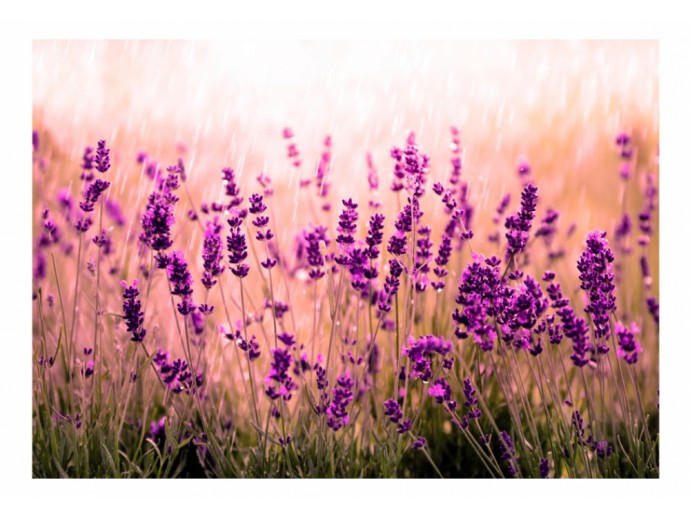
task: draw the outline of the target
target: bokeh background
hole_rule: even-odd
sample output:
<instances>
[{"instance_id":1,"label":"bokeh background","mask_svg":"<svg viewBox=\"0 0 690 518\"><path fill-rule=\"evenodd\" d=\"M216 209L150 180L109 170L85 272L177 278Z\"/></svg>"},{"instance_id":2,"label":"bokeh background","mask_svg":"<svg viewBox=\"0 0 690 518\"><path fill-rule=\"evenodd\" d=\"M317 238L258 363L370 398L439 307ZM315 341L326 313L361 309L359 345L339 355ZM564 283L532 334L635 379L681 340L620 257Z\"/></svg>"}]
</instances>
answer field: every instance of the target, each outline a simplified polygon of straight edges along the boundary
<instances>
[{"instance_id":1,"label":"bokeh background","mask_svg":"<svg viewBox=\"0 0 690 518\"><path fill-rule=\"evenodd\" d=\"M353 186L365 186L367 150L371 152L384 186L388 186L393 162L388 153L392 145L402 145L407 131L416 131L421 149L431 156L431 177L444 178L449 168L449 125L460 128L464 152L464 174L477 210L491 215L502 194L517 187L516 167L521 160L529 161L545 202L564 211L564 221L577 220L581 238L590 225L608 226L618 214L621 194L614 138L619 131L629 131L637 148L636 165L642 170L656 167L659 113L658 41L511 41L361 40L311 41L307 40L233 41L56 41L33 42L33 126L48 132L56 152L78 164L84 146L104 137L113 146L115 173L133 182L141 175L134 158L141 149L169 165L182 155L190 171L192 188L202 197L218 195L220 169L228 165L253 178L263 170L277 182L295 183L280 131L287 125L294 129L306 173L315 171L325 134L333 138L333 180L336 194L352 193Z\"/></svg>"}]
</instances>

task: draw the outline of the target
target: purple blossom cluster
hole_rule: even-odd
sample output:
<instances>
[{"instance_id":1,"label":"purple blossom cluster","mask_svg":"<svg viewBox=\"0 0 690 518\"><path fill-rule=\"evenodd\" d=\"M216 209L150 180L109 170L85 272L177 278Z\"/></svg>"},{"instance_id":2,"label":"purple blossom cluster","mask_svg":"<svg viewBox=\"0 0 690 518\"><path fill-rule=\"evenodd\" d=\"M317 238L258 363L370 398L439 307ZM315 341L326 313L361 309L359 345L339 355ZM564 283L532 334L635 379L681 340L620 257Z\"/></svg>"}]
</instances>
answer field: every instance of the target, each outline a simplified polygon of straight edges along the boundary
<instances>
[{"instance_id":1,"label":"purple blossom cluster","mask_svg":"<svg viewBox=\"0 0 690 518\"><path fill-rule=\"evenodd\" d=\"M188 395L194 394L203 386L204 380L203 372L199 371L194 375L191 371L187 362L180 358L171 361L170 356L168 352L159 350L153 357L153 363L157 366L161 379L167 388L172 392L178 394L182 392Z\"/></svg>"},{"instance_id":2,"label":"purple blossom cluster","mask_svg":"<svg viewBox=\"0 0 690 518\"><path fill-rule=\"evenodd\" d=\"M518 476L519 472L519 458L517 458L513 442L509 434L502 430L500 433L498 445L499 446L500 458L505 464L509 475L514 478Z\"/></svg>"},{"instance_id":3,"label":"purple blossom cluster","mask_svg":"<svg viewBox=\"0 0 690 518\"><path fill-rule=\"evenodd\" d=\"M576 366L581 367L588 365L590 360L587 356L588 353L592 353L594 349L589 340L589 328L585 319L577 316L568 299L563 296L560 285L554 282L555 276L550 272L545 278L551 282L546 290L551 301L551 307L554 308L562 323L563 334L572 341L573 353L570 358Z\"/></svg>"},{"instance_id":4,"label":"purple blossom cluster","mask_svg":"<svg viewBox=\"0 0 690 518\"><path fill-rule=\"evenodd\" d=\"M481 417L482 413L478 406L479 400L475 397L476 393L476 390L468 377L463 380L464 389L463 387L463 394L465 398L465 403L463 404L467 407L469 411L467 415L468 419L477 419Z\"/></svg>"},{"instance_id":5,"label":"purple blossom cluster","mask_svg":"<svg viewBox=\"0 0 690 518\"><path fill-rule=\"evenodd\" d=\"M144 316L139 298L138 280L134 279L129 287L124 279L120 284L123 289L122 297L123 299L122 306L124 319L127 325L127 332L132 334L131 341L136 342L142 342L146 334L146 330L143 328Z\"/></svg>"},{"instance_id":6,"label":"purple blossom cluster","mask_svg":"<svg viewBox=\"0 0 690 518\"><path fill-rule=\"evenodd\" d=\"M392 307L391 306L392 300L396 293L398 292L400 284L400 277L403 272L403 266L401 262L396 259L389 259L389 275L386 276L383 290L379 297L377 305L378 309L383 313L387 313L391 311Z\"/></svg>"},{"instance_id":7,"label":"purple blossom cluster","mask_svg":"<svg viewBox=\"0 0 690 518\"><path fill-rule=\"evenodd\" d=\"M334 431L337 431L345 425L349 424L350 420L347 408L354 400L354 396L352 391L354 384L352 379L349 373L345 373L337 377L335 386L332 391L332 397L325 411L326 416L326 425Z\"/></svg>"},{"instance_id":8,"label":"purple blossom cluster","mask_svg":"<svg viewBox=\"0 0 690 518\"><path fill-rule=\"evenodd\" d=\"M440 377L431 384L427 390L428 394L440 405L444 405L451 413L457 408L457 402L452 397L452 392L450 386L444 377Z\"/></svg>"},{"instance_id":9,"label":"purple blossom cluster","mask_svg":"<svg viewBox=\"0 0 690 518\"><path fill-rule=\"evenodd\" d=\"M228 253L228 261L230 265L230 271L237 277L241 279L247 276L249 272L249 265L244 262L248 256L248 248L245 234L243 232L241 226L243 221L243 217L240 211L235 208L230 210L230 216L227 221L230 228L229 233L226 237L226 249Z\"/></svg>"},{"instance_id":10,"label":"purple blossom cluster","mask_svg":"<svg viewBox=\"0 0 690 518\"><path fill-rule=\"evenodd\" d=\"M181 315L189 315L196 307L192 299L193 287L192 289L193 280L188 268L188 265L181 250L172 251L168 256L168 262L166 266L166 271L171 287L171 294L180 296L182 300L177 305L177 309Z\"/></svg>"},{"instance_id":11,"label":"purple blossom cluster","mask_svg":"<svg viewBox=\"0 0 690 518\"><path fill-rule=\"evenodd\" d=\"M634 322L631 323L630 327L627 327L619 321L620 322L616 322L615 331L619 345L617 353L619 357L621 357L629 364L635 364L638 360L638 355L642 352L642 348L639 343L635 338L635 335L639 333L639 326Z\"/></svg>"},{"instance_id":12,"label":"purple blossom cluster","mask_svg":"<svg viewBox=\"0 0 690 518\"><path fill-rule=\"evenodd\" d=\"M504 301L502 292L505 288L505 283L498 269L501 260L493 256L482 261L482 256L476 256L473 262L467 266L461 277L458 296L455 301L461 308L456 309L452 316L456 326L455 334L458 339L466 339L471 335L475 341L483 351L491 351L494 347L497 336L494 324L491 320L499 314Z\"/></svg>"},{"instance_id":13,"label":"purple blossom cluster","mask_svg":"<svg viewBox=\"0 0 690 518\"><path fill-rule=\"evenodd\" d=\"M521 195L521 210L516 214L508 217L505 223L505 227L508 231L506 234L508 245L505 257L510 258L523 251L526 247L532 222L535 216L537 200L537 187L530 183L525 186Z\"/></svg>"},{"instance_id":14,"label":"purple blossom cluster","mask_svg":"<svg viewBox=\"0 0 690 518\"><path fill-rule=\"evenodd\" d=\"M580 273L579 278L581 282L580 286L587 294L589 302L585 308L585 312L589 314L594 326L594 334L597 352L602 354L608 352L607 340L610 336L610 315L616 311L616 303L614 281L614 277L611 266L614 260L614 256L608 245L605 232L595 231L589 234L586 241L587 247L578 260L577 267Z\"/></svg>"},{"instance_id":15,"label":"purple blossom cluster","mask_svg":"<svg viewBox=\"0 0 690 518\"><path fill-rule=\"evenodd\" d=\"M292 393L297 389L297 385L293 381L289 373L289 369L293 361L289 345L284 348L275 348L271 350L271 354L272 358L270 371L266 378L266 382L269 384L265 391L266 395L272 400L281 398L285 401L289 401L292 397Z\"/></svg>"},{"instance_id":16,"label":"purple blossom cluster","mask_svg":"<svg viewBox=\"0 0 690 518\"><path fill-rule=\"evenodd\" d=\"M311 269L309 273L309 277L314 280L318 280L325 275L325 259L322 250L322 246L327 247L330 242L326 236L326 227L320 226L316 226L310 231L304 231L304 238L307 244L306 250L307 254L307 261Z\"/></svg>"},{"instance_id":17,"label":"purple blossom cluster","mask_svg":"<svg viewBox=\"0 0 690 518\"><path fill-rule=\"evenodd\" d=\"M175 223L174 208L179 198L173 193L179 186L175 169L170 169L166 178L160 181L157 189L149 195L145 211L141 218L142 232L138 238L141 242L157 253L156 258L158 268L165 268L167 264L165 252L172 244L171 227Z\"/></svg>"},{"instance_id":18,"label":"purple blossom cluster","mask_svg":"<svg viewBox=\"0 0 690 518\"><path fill-rule=\"evenodd\" d=\"M419 337L416 341L413 337L409 337L407 346L403 347L402 354L409 357L411 362L410 371L410 376L422 379L424 381L429 381L432 376L432 361L434 357L439 356L441 361L451 351L452 345L451 341L439 336L428 335Z\"/></svg>"},{"instance_id":19,"label":"purple blossom cluster","mask_svg":"<svg viewBox=\"0 0 690 518\"><path fill-rule=\"evenodd\" d=\"M207 220L202 249L202 254L204 270L201 281L204 286L209 290L217 283L217 279L223 272L225 268L221 265L222 257L222 248L221 227L216 216L211 222Z\"/></svg>"}]
</instances>

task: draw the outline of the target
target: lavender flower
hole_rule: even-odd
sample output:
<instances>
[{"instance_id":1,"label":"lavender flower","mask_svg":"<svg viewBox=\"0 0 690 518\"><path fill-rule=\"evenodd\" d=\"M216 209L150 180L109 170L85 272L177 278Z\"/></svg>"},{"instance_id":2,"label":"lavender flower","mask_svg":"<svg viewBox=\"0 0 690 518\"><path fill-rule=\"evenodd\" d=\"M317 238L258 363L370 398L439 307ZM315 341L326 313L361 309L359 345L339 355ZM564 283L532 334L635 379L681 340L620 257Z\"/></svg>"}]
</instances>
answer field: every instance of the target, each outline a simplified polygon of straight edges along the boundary
<instances>
[{"instance_id":1,"label":"lavender flower","mask_svg":"<svg viewBox=\"0 0 690 518\"><path fill-rule=\"evenodd\" d=\"M153 357L154 364L158 366L158 371L163 382L171 392L178 394L184 391L188 395L196 393L197 389L203 386L204 378L203 373L200 371L193 375L189 368L187 362L180 358L170 361L169 353L159 350Z\"/></svg>"},{"instance_id":2,"label":"lavender flower","mask_svg":"<svg viewBox=\"0 0 690 518\"><path fill-rule=\"evenodd\" d=\"M202 255L204 268L204 272L201 282L208 290L218 282L215 278L220 276L223 272L225 267L221 266L222 252L221 227L216 216L212 221L207 221L204 237Z\"/></svg>"},{"instance_id":3,"label":"lavender flower","mask_svg":"<svg viewBox=\"0 0 690 518\"><path fill-rule=\"evenodd\" d=\"M92 171L94 167L93 164L94 159L93 152L93 147L87 146L84 151L81 167L83 171L79 178L85 181L89 182L93 180L94 176Z\"/></svg>"},{"instance_id":4,"label":"lavender flower","mask_svg":"<svg viewBox=\"0 0 690 518\"><path fill-rule=\"evenodd\" d=\"M83 193L83 200L79 204L80 208L85 212L91 212L94 210L94 206L98 201L102 193L110 186L110 182L99 179L95 180L87 185Z\"/></svg>"},{"instance_id":5,"label":"lavender flower","mask_svg":"<svg viewBox=\"0 0 690 518\"><path fill-rule=\"evenodd\" d=\"M339 218L338 234L336 238L336 243L338 243L339 255L335 257L335 263L345 266L350 264L351 259L350 255L352 247L354 243L354 234L356 230L356 223L358 216L357 207L359 206L350 199L341 201L344 207Z\"/></svg>"},{"instance_id":6,"label":"lavender flower","mask_svg":"<svg viewBox=\"0 0 690 518\"><path fill-rule=\"evenodd\" d=\"M188 315L196 308L191 297L193 292L192 285L193 281L188 269L188 265L181 250L171 252L168 258L169 261L166 267L168 278L172 286L171 294L181 296L182 301L176 305L181 315Z\"/></svg>"},{"instance_id":7,"label":"lavender flower","mask_svg":"<svg viewBox=\"0 0 690 518\"><path fill-rule=\"evenodd\" d=\"M326 409L325 412L328 417L326 421L327 425L335 432L344 426L350 423L347 407L354 399L352 391L353 382L348 372L336 378L336 385L332 391L332 398L329 405Z\"/></svg>"},{"instance_id":8,"label":"lavender flower","mask_svg":"<svg viewBox=\"0 0 690 518\"><path fill-rule=\"evenodd\" d=\"M380 312L385 313L391 312L391 303L400 286L400 277L403 271L403 266L397 259L389 259L389 275L386 277L382 295L379 299L377 305Z\"/></svg>"},{"instance_id":9,"label":"lavender flower","mask_svg":"<svg viewBox=\"0 0 690 518\"><path fill-rule=\"evenodd\" d=\"M527 184L522 191L521 200L521 209L516 215L507 217L505 224L505 228L509 231L505 234L508 241L506 256L511 257L521 252L525 249L531 227L531 223L535 216L537 197L537 187L532 184Z\"/></svg>"},{"instance_id":10,"label":"lavender flower","mask_svg":"<svg viewBox=\"0 0 690 518\"><path fill-rule=\"evenodd\" d=\"M309 277L314 280L318 280L326 274L323 268L325 264L324 256L321 252L321 243L328 247L329 242L326 236L326 228L322 226L315 226L311 232L304 232L304 237L307 243L307 260L311 270L309 273Z\"/></svg>"},{"instance_id":11,"label":"lavender flower","mask_svg":"<svg viewBox=\"0 0 690 518\"><path fill-rule=\"evenodd\" d=\"M512 440L509 434L504 431L500 431L499 445L500 459L506 463L509 475L512 477L517 477L519 472L518 462L519 460L516 455Z\"/></svg>"},{"instance_id":12,"label":"lavender flower","mask_svg":"<svg viewBox=\"0 0 690 518\"><path fill-rule=\"evenodd\" d=\"M288 347L284 348L276 348L271 350L272 357L271 368L266 380L269 385L265 391L266 395L272 400L282 397L284 401L288 401L292 398L292 393L297 387L289 374L289 369L292 363L292 356Z\"/></svg>"},{"instance_id":13,"label":"lavender flower","mask_svg":"<svg viewBox=\"0 0 690 518\"><path fill-rule=\"evenodd\" d=\"M240 279L246 277L249 271L249 265L243 262L247 259L248 255L246 238L241 229L242 218L235 208L231 212L231 217L227 220L230 227L230 232L226 239L226 248L229 253L228 258L231 272Z\"/></svg>"},{"instance_id":14,"label":"lavender flower","mask_svg":"<svg viewBox=\"0 0 690 518\"><path fill-rule=\"evenodd\" d=\"M450 412L454 411L457 405L456 401L452 399L452 395L451 388L444 377L441 377L434 382L428 389L429 396L433 397L438 404L446 404Z\"/></svg>"},{"instance_id":15,"label":"lavender flower","mask_svg":"<svg viewBox=\"0 0 690 518\"><path fill-rule=\"evenodd\" d=\"M440 292L445 286L445 282L443 279L448 273L445 267L449 260L452 250L452 243L451 238L448 234L444 234L441 239L437 255L434 260L436 265L433 270L439 281L432 281L431 283L434 289Z\"/></svg>"},{"instance_id":16,"label":"lavender flower","mask_svg":"<svg viewBox=\"0 0 690 518\"><path fill-rule=\"evenodd\" d=\"M613 282L614 278L611 267L614 257L605 238L606 232L594 231L587 236L587 248L582 254L577 264L580 275L581 287L588 295L589 302L584 311L590 314L594 327L594 335L597 342L596 348L599 353L607 353L608 349L606 342L610 335L609 314L616 311L615 287Z\"/></svg>"},{"instance_id":17,"label":"lavender flower","mask_svg":"<svg viewBox=\"0 0 690 518\"><path fill-rule=\"evenodd\" d=\"M328 195L330 184L328 180L328 175L330 171L331 157L331 152L332 140L330 135L327 135L323 141L324 149L318 162L315 180L315 184L318 196L325 199ZM324 202L322 205L322 210L327 211L331 208L329 202Z\"/></svg>"},{"instance_id":18,"label":"lavender flower","mask_svg":"<svg viewBox=\"0 0 690 518\"><path fill-rule=\"evenodd\" d=\"M589 364L589 359L585 356L594 350L589 340L586 320L576 315L568 299L563 296L559 285L553 282L553 278L550 274L548 278L552 281L547 289L548 294L551 301L551 305L556 311L563 325L563 334L573 342L573 353L570 357L576 366L581 367Z\"/></svg>"},{"instance_id":19,"label":"lavender flower","mask_svg":"<svg viewBox=\"0 0 690 518\"><path fill-rule=\"evenodd\" d=\"M426 441L425 437L421 436L417 436L419 437L416 437L414 441L413 440L412 448L416 450L422 449L426 445Z\"/></svg>"},{"instance_id":20,"label":"lavender flower","mask_svg":"<svg viewBox=\"0 0 690 518\"><path fill-rule=\"evenodd\" d=\"M639 353L643 350L637 340L635 340L634 335L639 333L639 328L635 322L632 322L629 328L628 328L619 321L616 323L615 330L619 343L619 347L617 352L618 356L623 358L629 364L633 364L637 363Z\"/></svg>"},{"instance_id":21,"label":"lavender flower","mask_svg":"<svg viewBox=\"0 0 690 518\"><path fill-rule=\"evenodd\" d=\"M630 165L633 155L633 149L632 149L630 136L624 132L620 132L616 138L616 144L619 148L619 155L622 161L619 173L622 179L627 180L630 178Z\"/></svg>"},{"instance_id":22,"label":"lavender flower","mask_svg":"<svg viewBox=\"0 0 690 518\"><path fill-rule=\"evenodd\" d=\"M477 419L481 417L482 413L478 406L478 399L474 397L476 393L476 390L472 384L470 379L466 378L463 382L464 386L463 392L465 399L465 405L469 410L468 417L471 419Z\"/></svg>"},{"instance_id":23,"label":"lavender flower","mask_svg":"<svg viewBox=\"0 0 690 518\"><path fill-rule=\"evenodd\" d=\"M549 472L550 472L549 463L547 458L541 458L539 464L539 468L540 478L544 479L548 478Z\"/></svg>"},{"instance_id":24,"label":"lavender flower","mask_svg":"<svg viewBox=\"0 0 690 518\"><path fill-rule=\"evenodd\" d=\"M158 268L166 268L167 260L164 252L172 245L171 226L175 222L174 213L174 206L180 199L173 193L179 186L175 169L169 168L167 178L161 178L156 190L149 195L146 209L141 219L143 232L139 235L139 240L154 251L159 252L156 256Z\"/></svg>"},{"instance_id":25,"label":"lavender flower","mask_svg":"<svg viewBox=\"0 0 690 518\"><path fill-rule=\"evenodd\" d=\"M408 345L403 347L402 354L408 356L412 362L410 376L419 378L428 382L432 375L431 364L434 356L439 355L442 359L451 349L452 345L450 341L442 337L430 336L422 336L416 340L412 337L408 337Z\"/></svg>"},{"instance_id":26,"label":"lavender flower","mask_svg":"<svg viewBox=\"0 0 690 518\"><path fill-rule=\"evenodd\" d=\"M391 398L384 402L384 414L389 417L390 421L394 423L399 423L403 418L403 413L399 404L397 401Z\"/></svg>"},{"instance_id":27,"label":"lavender flower","mask_svg":"<svg viewBox=\"0 0 690 518\"><path fill-rule=\"evenodd\" d=\"M95 169L102 173L106 173L110 167L110 163L109 154L110 150L105 147L106 143L106 140L99 140L97 147L95 159L94 160L96 164Z\"/></svg>"},{"instance_id":28,"label":"lavender flower","mask_svg":"<svg viewBox=\"0 0 690 518\"><path fill-rule=\"evenodd\" d=\"M123 289L122 297L123 301L122 306L124 319L127 325L127 332L132 333L131 342L141 342L146 335L146 331L143 327L144 318L144 314L141 310L141 301L137 298L139 297L138 280L134 279L129 287L124 279L120 284Z\"/></svg>"},{"instance_id":29,"label":"lavender flower","mask_svg":"<svg viewBox=\"0 0 690 518\"><path fill-rule=\"evenodd\" d=\"M500 259L493 257L484 260L484 266L481 262L482 256L476 256L474 261L468 265L462 275L456 304L462 305L462 309L456 309L452 317L456 325L455 334L459 339L465 339L471 334L483 351L489 351L493 349L497 335L491 318L496 317L505 303L503 294L504 282L498 270Z\"/></svg>"}]
</instances>

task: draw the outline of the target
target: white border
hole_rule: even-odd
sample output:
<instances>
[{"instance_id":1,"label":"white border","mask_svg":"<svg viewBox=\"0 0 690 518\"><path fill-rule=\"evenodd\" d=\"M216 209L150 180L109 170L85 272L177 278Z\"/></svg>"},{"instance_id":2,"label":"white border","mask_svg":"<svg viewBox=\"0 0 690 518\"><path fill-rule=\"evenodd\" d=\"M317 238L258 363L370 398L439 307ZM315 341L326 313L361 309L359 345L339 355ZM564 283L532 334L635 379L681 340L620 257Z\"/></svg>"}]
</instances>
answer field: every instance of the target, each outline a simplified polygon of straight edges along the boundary
<instances>
[{"instance_id":1,"label":"white border","mask_svg":"<svg viewBox=\"0 0 690 518\"><path fill-rule=\"evenodd\" d=\"M373 513L428 514L441 511L457 513L482 512L539 515L548 513L566 516L615 511L625 515L658 514L673 497L686 499L689 478L687 389L688 347L686 339L687 304L685 266L690 205L687 200L688 96L687 60L690 55L682 16L660 2L528 2L500 3L392 2L245 2L218 10L222 2L193 1L194 12L179 9L190 2L133 2L129 0L96 6L95 2L33 2L14 5L12 14L1 22L3 71L0 145L3 149L2 254L3 285L10 287L2 292L2 427L2 493L33 512L63 515L98 514L104 516L139 515L145 513L201 514L213 509L228 515L242 513L281 515ZM31 184L26 165L30 151L28 138L31 122L31 40L59 38L239 38L296 36L308 38L369 37L416 38L621 38L661 40L661 370L661 481L581 481L501 483L488 481L210 481L31 481L30 367L27 345L31 327L29 288L31 256L29 205L31 201Z\"/></svg>"}]
</instances>

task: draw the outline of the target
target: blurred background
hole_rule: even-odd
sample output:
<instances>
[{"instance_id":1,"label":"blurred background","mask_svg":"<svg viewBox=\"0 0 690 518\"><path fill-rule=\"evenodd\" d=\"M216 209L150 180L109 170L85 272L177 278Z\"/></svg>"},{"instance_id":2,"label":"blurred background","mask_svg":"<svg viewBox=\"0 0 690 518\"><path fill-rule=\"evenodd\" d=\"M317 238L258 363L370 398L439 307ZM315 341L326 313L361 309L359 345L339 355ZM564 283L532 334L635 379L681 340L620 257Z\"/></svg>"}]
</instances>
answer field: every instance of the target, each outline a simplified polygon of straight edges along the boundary
<instances>
[{"instance_id":1,"label":"blurred background","mask_svg":"<svg viewBox=\"0 0 690 518\"><path fill-rule=\"evenodd\" d=\"M388 154L392 145L403 145L407 130L416 131L420 148L431 157L431 176L444 180L449 170L450 125L459 128L464 152L463 173L477 211L492 214L502 194L519 186L516 171L519 161L529 162L544 199L564 212L564 220L578 220L580 231L592 225L607 226L617 214L609 214L620 202L615 135L620 131L630 132L637 151L634 164L641 169L656 167L658 144L658 41L292 41L35 41L33 45L33 83L34 127L47 133L52 147L75 165L65 175L74 177L84 146L104 137L113 146L115 173L133 181L142 173L135 161L137 151L145 151L166 165L183 157L190 173L190 185L202 197L218 195L220 168L230 166L253 179L262 170L278 182L295 182L281 132L286 125L293 129L301 155L303 175L314 174L325 135L332 135L332 170L336 199L364 182L367 173L366 152L370 151L380 174L383 192L389 184L393 161Z\"/></svg>"}]
</instances>

